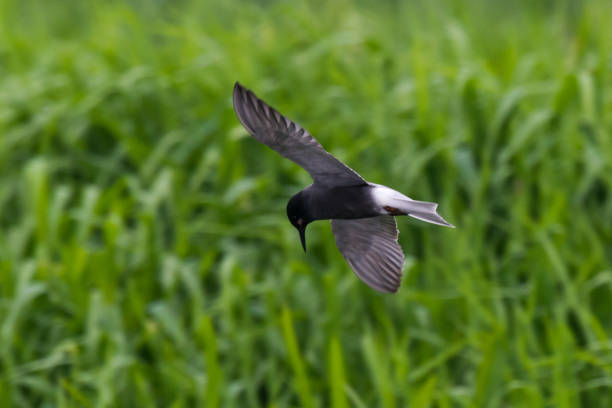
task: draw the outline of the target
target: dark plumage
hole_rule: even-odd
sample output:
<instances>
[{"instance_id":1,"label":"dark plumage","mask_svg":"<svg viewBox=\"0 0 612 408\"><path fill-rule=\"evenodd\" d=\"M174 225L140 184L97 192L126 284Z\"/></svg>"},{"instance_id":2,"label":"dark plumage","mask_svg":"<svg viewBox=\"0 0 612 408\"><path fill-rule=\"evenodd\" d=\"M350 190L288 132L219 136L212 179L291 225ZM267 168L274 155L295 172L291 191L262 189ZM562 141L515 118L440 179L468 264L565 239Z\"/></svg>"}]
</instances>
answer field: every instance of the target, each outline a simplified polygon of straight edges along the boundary
<instances>
[{"instance_id":1,"label":"dark plumage","mask_svg":"<svg viewBox=\"0 0 612 408\"><path fill-rule=\"evenodd\" d=\"M240 122L255 139L303 167L313 177L314 183L290 198L287 207L287 215L291 223L299 232L302 245L306 251L305 231L308 224L314 220L330 219L337 246L351 267L362 281L380 292L396 292L400 284L404 255L397 241L398 233L394 215L408 215L435 224L453 227L435 212L438 204L413 200L398 192L387 187L367 182L360 175L327 152L305 129L282 115L257 97L254 93L236 83L233 95L234 108Z\"/></svg>"}]
</instances>

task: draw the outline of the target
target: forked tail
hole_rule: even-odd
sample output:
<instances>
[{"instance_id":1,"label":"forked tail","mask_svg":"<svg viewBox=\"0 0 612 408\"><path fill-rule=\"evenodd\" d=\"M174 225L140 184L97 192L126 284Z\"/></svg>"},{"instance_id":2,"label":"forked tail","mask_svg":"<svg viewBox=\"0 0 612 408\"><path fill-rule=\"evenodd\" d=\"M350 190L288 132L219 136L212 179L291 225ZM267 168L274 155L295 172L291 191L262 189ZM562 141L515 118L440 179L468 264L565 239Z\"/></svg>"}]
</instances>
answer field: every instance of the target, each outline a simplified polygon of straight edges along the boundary
<instances>
[{"instance_id":1,"label":"forked tail","mask_svg":"<svg viewBox=\"0 0 612 408\"><path fill-rule=\"evenodd\" d=\"M449 223L437 213L438 204L433 202L427 202L408 199L400 199L402 200L395 199L394 203L402 214L408 215L414 218L431 223L443 226L454 228L454 225ZM392 213L394 212L390 211L388 212Z\"/></svg>"},{"instance_id":2,"label":"forked tail","mask_svg":"<svg viewBox=\"0 0 612 408\"><path fill-rule=\"evenodd\" d=\"M438 203L428 202L414 200L388 187L371 183L374 188L372 194L374 201L384 213L391 215L407 215L420 220L435 224L454 228L454 226L442 218L437 212Z\"/></svg>"},{"instance_id":3,"label":"forked tail","mask_svg":"<svg viewBox=\"0 0 612 408\"><path fill-rule=\"evenodd\" d=\"M416 208L408 212L409 216L431 223L448 227L455 228L455 226L449 223L437 213L436 208L437 210L438 205L437 203L417 201L411 201L413 207L416 203Z\"/></svg>"}]
</instances>

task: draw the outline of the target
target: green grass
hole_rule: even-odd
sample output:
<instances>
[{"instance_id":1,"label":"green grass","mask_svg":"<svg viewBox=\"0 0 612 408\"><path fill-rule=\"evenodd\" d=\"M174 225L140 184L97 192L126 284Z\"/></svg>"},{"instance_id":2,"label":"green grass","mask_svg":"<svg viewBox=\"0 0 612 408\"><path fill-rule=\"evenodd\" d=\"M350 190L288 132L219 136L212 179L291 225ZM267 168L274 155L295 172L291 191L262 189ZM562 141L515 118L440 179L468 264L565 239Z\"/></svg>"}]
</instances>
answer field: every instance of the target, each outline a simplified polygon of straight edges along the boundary
<instances>
[{"instance_id":1,"label":"green grass","mask_svg":"<svg viewBox=\"0 0 612 408\"><path fill-rule=\"evenodd\" d=\"M612 2L598 1L451 2L445 1L390 2L379 7L356 1L322 2L149 2L145 3L0 0L0 405L50 407L399 407L606 407L612 405L612 161ZM297 233L285 218L285 201L311 181L303 170L250 138L235 119L231 104L232 85L237 79L306 128L328 149L373 182L384 183L417 199L440 202L440 213L458 228L451 230L400 218L400 241L407 256L403 285L395 296L380 295L358 281L337 250L327 221L309 226L309 253L303 255Z\"/></svg>"}]
</instances>

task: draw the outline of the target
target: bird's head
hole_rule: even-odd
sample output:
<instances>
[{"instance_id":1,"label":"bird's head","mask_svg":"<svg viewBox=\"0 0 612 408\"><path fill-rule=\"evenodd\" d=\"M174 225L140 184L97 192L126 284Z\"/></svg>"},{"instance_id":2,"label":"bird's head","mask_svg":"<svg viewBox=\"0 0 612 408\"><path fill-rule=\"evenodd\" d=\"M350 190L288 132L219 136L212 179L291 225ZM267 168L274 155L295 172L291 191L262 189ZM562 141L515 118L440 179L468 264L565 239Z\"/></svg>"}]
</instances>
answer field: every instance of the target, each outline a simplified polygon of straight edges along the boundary
<instances>
[{"instance_id":1,"label":"bird's head","mask_svg":"<svg viewBox=\"0 0 612 408\"><path fill-rule=\"evenodd\" d=\"M312 220L307 214L304 201L301 192L293 196L289 201L287 207L287 215L291 223L298 231L300 235L300 239L304 250L306 253L306 246L305 231L307 226Z\"/></svg>"}]
</instances>

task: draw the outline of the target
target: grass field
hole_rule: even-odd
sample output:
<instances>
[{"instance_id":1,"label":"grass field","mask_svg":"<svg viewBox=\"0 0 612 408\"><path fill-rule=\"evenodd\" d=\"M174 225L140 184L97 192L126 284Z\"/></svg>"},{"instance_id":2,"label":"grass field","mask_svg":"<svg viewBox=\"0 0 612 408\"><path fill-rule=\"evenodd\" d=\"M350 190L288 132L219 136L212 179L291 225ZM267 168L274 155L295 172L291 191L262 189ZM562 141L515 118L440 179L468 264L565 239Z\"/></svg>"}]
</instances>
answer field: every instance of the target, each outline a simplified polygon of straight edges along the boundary
<instances>
[{"instance_id":1,"label":"grass field","mask_svg":"<svg viewBox=\"0 0 612 408\"><path fill-rule=\"evenodd\" d=\"M608 1L474 1L462 4L448 0L370 3L354 1L101 2L0 0L0 406L24 407L486 407L612 407L612 3ZM230 92L236 79L306 128L328 149L372 182L384 183L416 199L440 202L440 213L458 228L451 230L404 218L398 219L406 259L404 283L396 295L380 295L358 281L337 250L327 221L310 225L306 255L284 213L287 199L310 182L308 174L248 136L233 114Z\"/></svg>"}]
</instances>

